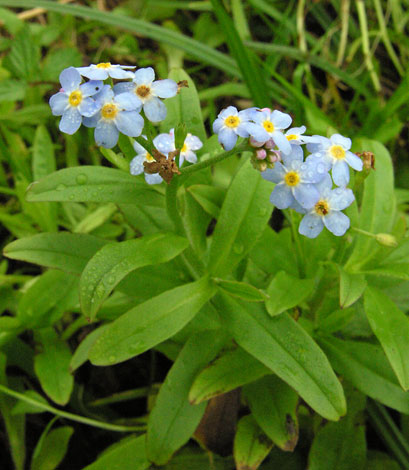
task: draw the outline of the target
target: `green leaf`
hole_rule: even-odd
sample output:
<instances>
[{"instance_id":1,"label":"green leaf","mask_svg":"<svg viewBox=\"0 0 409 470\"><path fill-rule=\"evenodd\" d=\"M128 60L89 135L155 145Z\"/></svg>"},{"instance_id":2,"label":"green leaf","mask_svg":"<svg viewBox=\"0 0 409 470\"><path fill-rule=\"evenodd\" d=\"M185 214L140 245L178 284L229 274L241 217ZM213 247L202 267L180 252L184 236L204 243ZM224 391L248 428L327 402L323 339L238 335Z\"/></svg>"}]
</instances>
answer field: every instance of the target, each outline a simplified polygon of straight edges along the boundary
<instances>
[{"instance_id":1,"label":"green leaf","mask_svg":"<svg viewBox=\"0 0 409 470\"><path fill-rule=\"evenodd\" d=\"M121 440L108 448L98 457L96 461L84 468L83 470L145 470L150 467L150 463L147 459L146 455L145 444L146 437L145 434L137 437L131 436Z\"/></svg>"},{"instance_id":2,"label":"green leaf","mask_svg":"<svg viewBox=\"0 0 409 470\"><path fill-rule=\"evenodd\" d=\"M56 163L54 153L53 143L46 127L42 125L37 127L34 138L33 147L33 158L32 162L33 168L33 175L34 179L39 179L48 175L56 170Z\"/></svg>"},{"instance_id":3,"label":"green leaf","mask_svg":"<svg viewBox=\"0 0 409 470\"><path fill-rule=\"evenodd\" d=\"M334 311L327 316L319 320L318 324L318 328L328 333L332 333L338 331L344 327L355 317L356 311L354 307L350 308L339 309Z\"/></svg>"},{"instance_id":4,"label":"green leaf","mask_svg":"<svg viewBox=\"0 0 409 470\"><path fill-rule=\"evenodd\" d=\"M260 304L252 303L243 304L225 296L219 294L216 299L219 312L227 327L238 344L276 374L298 392L301 397L316 411L327 419L336 420L345 413L345 400L342 388L325 355L308 334L289 315L285 314L270 318Z\"/></svg>"},{"instance_id":5,"label":"green leaf","mask_svg":"<svg viewBox=\"0 0 409 470\"><path fill-rule=\"evenodd\" d=\"M269 200L269 195L271 191L271 185L262 179L257 171L251 166L250 162L246 161L235 176L229 188L221 210L220 216L212 237L209 254L208 269L214 276L223 277L229 273L252 248L262 234L265 226L270 217L273 208ZM243 188L247 189L243 193Z\"/></svg>"},{"instance_id":6,"label":"green leaf","mask_svg":"<svg viewBox=\"0 0 409 470\"><path fill-rule=\"evenodd\" d=\"M339 269L340 279L340 304L341 308L347 308L359 299L362 295L366 287L367 283L364 275L362 274L349 273L340 267Z\"/></svg>"},{"instance_id":7,"label":"green leaf","mask_svg":"<svg viewBox=\"0 0 409 470\"><path fill-rule=\"evenodd\" d=\"M234 450L233 454L237 470L257 470L262 462L269 453L273 445L272 441L265 434L251 415L245 416L239 421L234 441Z\"/></svg>"},{"instance_id":8,"label":"green leaf","mask_svg":"<svg viewBox=\"0 0 409 470\"><path fill-rule=\"evenodd\" d=\"M390 233L394 225L396 207L394 190L393 169L390 155L386 148L378 142L365 139L355 140L355 148L362 150L373 152L376 157L376 171L372 171L369 176L365 179L362 204L360 209L359 228L374 234L381 233ZM364 265L376 255L380 248L379 244L372 238L367 236L358 234L356 242L352 253L346 265L346 268L353 268L354 272L358 268Z\"/></svg>"},{"instance_id":9,"label":"green leaf","mask_svg":"<svg viewBox=\"0 0 409 470\"><path fill-rule=\"evenodd\" d=\"M80 283L80 300L83 313L92 321L104 301L121 280L128 274L138 268L149 265L164 263L179 255L189 245L187 240L172 233L157 233L157 234L123 242L109 244L100 249L87 264L81 276Z\"/></svg>"},{"instance_id":10,"label":"green leaf","mask_svg":"<svg viewBox=\"0 0 409 470\"><path fill-rule=\"evenodd\" d=\"M331 336L318 338L320 344L328 356L336 371L343 376L359 390L370 397L380 402L405 414L409 414L409 394L402 390L389 364L381 347L373 344L362 342L341 340Z\"/></svg>"},{"instance_id":11,"label":"green leaf","mask_svg":"<svg viewBox=\"0 0 409 470\"><path fill-rule=\"evenodd\" d=\"M23 81L7 79L0 82L0 102L9 101L14 101L23 100L25 96L27 89L27 84Z\"/></svg>"},{"instance_id":12,"label":"green leaf","mask_svg":"<svg viewBox=\"0 0 409 470\"><path fill-rule=\"evenodd\" d=\"M403 263L385 264L380 266L374 269L364 270L363 271L364 274L369 275L384 277L390 278L394 279L409 280L409 262Z\"/></svg>"},{"instance_id":13,"label":"green leaf","mask_svg":"<svg viewBox=\"0 0 409 470\"><path fill-rule=\"evenodd\" d=\"M95 342L107 328L110 324L106 324L93 331L86 336L79 345L73 355L71 359L69 368L70 368L71 374L88 360L89 354L91 348Z\"/></svg>"},{"instance_id":14,"label":"green leaf","mask_svg":"<svg viewBox=\"0 0 409 470\"><path fill-rule=\"evenodd\" d=\"M215 281L219 287L233 296L249 302L260 302L265 301L268 297L264 292L249 284L244 282L232 281L215 278Z\"/></svg>"},{"instance_id":15,"label":"green leaf","mask_svg":"<svg viewBox=\"0 0 409 470\"><path fill-rule=\"evenodd\" d=\"M277 446L286 451L293 451L298 441L298 422L296 410L298 405L298 397L297 393L276 376L270 375L260 379L253 383L246 385L243 390L244 396L257 423L266 434Z\"/></svg>"},{"instance_id":16,"label":"green leaf","mask_svg":"<svg viewBox=\"0 0 409 470\"><path fill-rule=\"evenodd\" d=\"M199 370L212 360L224 343L226 338L218 329L217 331L207 331L195 334L188 340L168 374L161 388L148 421L147 442L147 453L150 460L158 465L163 465L170 459L174 452L185 444L198 426L207 404L193 405L188 402L188 393L193 381Z\"/></svg>"},{"instance_id":17,"label":"green leaf","mask_svg":"<svg viewBox=\"0 0 409 470\"><path fill-rule=\"evenodd\" d=\"M5 63L14 76L28 80L32 80L38 72L38 67L40 56L40 49L31 36L28 25L27 25L13 38L12 47L9 54L6 57Z\"/></svg>"},{"instance_id":18,"label":"green leaf","mask_svg":"<svg viewBox=\"0 0 409 470\"><path fill-rule=\"evenodd\" d=\"M43 80L53 81L57 82L59 75L61 71L71 66L76 67L80 67L82 64L82 56L78 49L73 47L68 48L64 48L58 47L58 49L50 51L47 55L43 62L42 67L42 76Z\"/></svg>"},{"instance_id":19,"label":"green leaf","mask_svg":"<svg viewBox=\"0 0 409 470\"><path fill-rule=\"evenodd\" d=\"M186 72L182 69L175 68L170 71L169 78L177 82L184 81L188 81L188 87L182 87L179 92L175 97L166 100L167 114L166 119L161 124L161 132L168 132L172 128L176 128L178 124L186 124L187 132L198 137L203 143L206 139L206 132L204 126L199 97L194 83Z\"/></svg>"},{"instance_id":20,"label":"green leaf","mask_svg":"<svg viewBox=\"0 0 409 470\"><path fill-rule=\"evenodd\" d=\"M34 284L31 284L21 298L18 307L18 318L23 326L27 328L36 328L50 326L62 316L64 312L78 304L78 278L72 275L59 271L50 270L39 276Z\"/></svg>"},{"instance_id":21,"label":"green leaf","mask_svg":"<svg viewBox=\"0 0 409 470\"><path fill-rule=\"evenodd\" d=\"M241 347L224 353L202 371L196 377L189 394L190 403L197 404L209 399L220 394L226 393L248 383L258 379L264 375L271 373L270 370L252 356L241 349Z\"/></svg>"},{"instance_id":22,"label":"green leaf","mask_svg":"<svg viewBox=\"0 0 409 470\"><path fill-rule=\"evenodd\" d=\"M44 409L40 408L33 404L20 400L13 407L11 411L11 415L24 414L41 413L45 411ZM44 397L39 394L33 390L26 390L23 395L31 399L44 404L48 404Z\"/></svg>"},{"instance_id":23,"label":"green leaf","mask_svg":"<svg viewBox=\"0 0 409 470\"><path fill-rule=\"evenodd\" d=\"M3 253L6 257L62 270L69 273L80 274L83 270L89 260L107 241L90 235L80 234L73 234L66 232L61 232L57 233L44 233L17 240L5 246Z\"/></svg>"},{"instance_id":24,"label":"green leaf","mask_svg":"<svg viewBox=\"0 0 409 470\"><path fill-rule=\"evenodd\" d=\"M53 430L47 434L44 438L41 437L34 452L31 464L31 470L55 470L59 465L63 459L67 451L69 441L75 429L67 425Z\"/></svg>"},{"instance_id":25,"label":"green leaf","mask_svg":"<svg viewBox=\"0 0 409 470\"><path fill-rule=\"evenodd\" d=\"M408 391L409 387L409 365L407 359L409 355L409 319L395 304L387 295L380 291L372 288L368 288L365 293L364 302L366 315L373 331L381 344L390 363L403 389Z\"/></svg>"},{"instance_id":26,"label":"green leaf","mask_svg":"<svg viewBox=\"0 0 409 470\"><path fill-rule=\"evenodd\" d=\"M91 349L89 358L94 365L110 365L122 362L149 349L171 337L185 326L214 294L216 288L210 282L208 278L203 278L198 281L181 286L165 292L135 307L113 322L96 341Z\"/></svg>"},{"instance_id":27,"label":"green leaf","mask_svg":"<svg viewBox=\"0 0 409 470\"><path fill-rule=\"evenodd\" d=\"M220 208L222 204L225 195L225 191L220 188L215 187L207 185L198 184L196 185L191 185L186 189L209 215L217 219L220 213Z\"/></svg>"},{"instance_id":28,"label":"green leaf","mask_svg":"<svg viewBox=\"0 0 409 470\"><path fill-rule=\"evenodd\" d=\"M71 358L71 353L67 344L60 339L52 328L36 330L37 339L40 343L42 347L42 351L35 356L34 365L36 374L45 393L55 402L63 406L68 403L73 387L73 378L69 370L69 365Z\"/></svg>"},{"instance_id":29,"label":"green leaf","mask_svg":"<svg viewBox=\"0 0 409 470\"><path fill-rule=\"evenodd\" d=\"M296 278L281 270L273 279L266 290L269 297L265 302L268 313L273 316L277 315L298 305L308 298L314 290L314 281L311 279L302 279Z\"/></svg>"},{"instance_id":30,"label":"green leaf","mask_svg":"<svg viewBox=\"0 0 409 470\"><path fill-rule=\"evenodd\" d=\"M157 192L143 181L130 174L120 170L100 166L82 166L63 169L49 175L37 182L32 183L28 189L26 196L27 201L31 202L42 201L92 202L107 203L105 202L126 203L135 204L139 202L139 198L146 198L151 192Z\"/></svg>"}]
</instances>

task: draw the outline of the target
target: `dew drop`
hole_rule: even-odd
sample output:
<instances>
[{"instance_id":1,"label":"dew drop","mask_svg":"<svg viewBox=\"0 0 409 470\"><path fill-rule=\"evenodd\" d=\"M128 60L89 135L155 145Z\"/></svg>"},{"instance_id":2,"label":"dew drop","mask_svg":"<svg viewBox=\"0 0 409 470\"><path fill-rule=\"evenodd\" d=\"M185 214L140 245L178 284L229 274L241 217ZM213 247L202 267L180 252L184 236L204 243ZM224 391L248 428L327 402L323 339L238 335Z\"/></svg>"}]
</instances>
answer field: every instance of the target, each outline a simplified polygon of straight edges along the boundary
<instances>
[{"instance_id":1,"label":"dew drop","mask_svg":"<svg viewBox=\"0 0 409 470\"><path fill-rule=\"evenodd\" d=\"M76 180L77 184L82 185L86 184L88 180L88 177L84 174L79 174L76 178Z\"/></svg>"},{"instance_id":2,"label":"dew drop","mask_svg":"<svg viewBox=\"0 0 409 470\"><path fill-rule=\"evenodd\" d=\"M116 360L116 356L112 355L108 357L108 359L110 363L114 363Z\"/></svg>"}]
</instances>

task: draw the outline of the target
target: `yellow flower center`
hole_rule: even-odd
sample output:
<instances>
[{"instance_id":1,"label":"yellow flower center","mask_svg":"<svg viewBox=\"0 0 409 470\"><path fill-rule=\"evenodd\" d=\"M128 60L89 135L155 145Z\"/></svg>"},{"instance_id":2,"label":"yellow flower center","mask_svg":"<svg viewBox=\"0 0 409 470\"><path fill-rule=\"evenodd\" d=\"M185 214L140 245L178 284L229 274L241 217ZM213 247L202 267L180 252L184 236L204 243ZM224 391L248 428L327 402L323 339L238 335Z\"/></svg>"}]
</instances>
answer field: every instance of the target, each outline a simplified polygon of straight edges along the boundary
<instances>
[{"instance_id":1,"label":"yellow flower center","mask_svg":"<svg viewBox=\"0 0 409 470\"><path fill-rule=\"evenodd\" d=\"M108 119L114 119L116 116L118 112L117 106L116 105L112 103L108 103L103 106L101 112L103 118Z\"/></svg>"},{"instance_id":2,"label":"yellow flower center","mask_svg":"<svg viewBox=\"0 0 409 470\"><path fill-rule=\"evenodd\" d=\"M337 159L341 159L345 158L345 150L339 145L332 145L329 150L331 155L335 158Z\"/></svg>"},{"instance_id":3,"label":"yellow flower center","mask_svg":"<svg viewBox=\"0 0 409 470\"><path fill-rule=\"evenodd\" d=\"M96 65L96 67L102 69L106 69L111 67L111 63L107 62L109 63L100 63Z\"/></svg>"},{"instance_id":4,"label":"yellow flower center","mask_svg":"<svg viewBox=\"0 0 409 470\"><path fill-rule=\"evenodd\" d=\"M315 204L314 209L315 211L318 215L323 216L327 215L329 211L329 206L326 200L320 200Z\"/></svg>"},{"instance_id":5,"label":"yellow flower center","mask_svg":"<svg viewBox=\"0 0 409 470\"><path fill-rule=\"evenodd\" d=\"M294 171L287 172L284 178L285 183L289 186L297 186L300 181L300 177L298 173Z\"/></svg>"},{"instance_id":6,"label":"yellow flower center","mask_svg":"<svg viewBox=\"0 0 409 470\"><path fill-rule=\"evenodd\" d=\"M147 152L145 156L145 158L148 162L152 162L155 161L155 160L151 154Z\"/></svg>"},{"instance_id":7,"label":"yellow flower center","mask_svg":"<svg viewBox=\"0 0 409 470\"><path fill-rule=\"evenodd\" d=\"M288 141L295 140L299 137L298 136L294 134L290 134L292 135L287 135L286 137Z\"/></svg>"},{"instance_id":8,"label":"yellow flower center","mask_svg":"<svg viewBox=\"0 0 409 470\"><path fill-rule=\"evenodd\" d=\"M135 91L136 94L141 98L146 98L151 92L151 88L144 85L140 85L142 86L137 87Z\"/></svg>"},{"instance_id":9,"label":"yellow flower center","mask_svg":"<svg viewBox=\"0 0 409 470\"><path fill-rule=\"evenodd\" d=\"M228 116L225 120L224 122L227 127L230 128L235 128L239 125L240 121L240 119L236 116Z\"/></svg>"},{"instance_id":10,"label":"yellow flower center","mask_svg":"<svg viewBox=\"0 0 409 470\"><path fill-rule=\"evenodd\" d=\"M263 122L263 126L266 131L270 133L273 132L274 132L274 125L271 121L267 121L267 120Z\"/></svg>"},{"instance_id":11,"label":"yellow flower center","mask_svg":"<svg viewBox=\"0 0 409 470\"><path fill-rule=\"evenodd\" d=\"M185 153L188 149L188 148L186 144L184 144L181 150L181 153Z\"/></svg>"},{"instance_id":12,"label":"yellow flower center","mask_svg":"<svg viewBox=\"0 0 409 470\"><path fill-rule=\"evenodd\" d=\"M72 92L71 92L69 96L69 101L70 105L75 107L79 105L82 101L82 95L81 91L77 90Z\"/></svg>"}]
</instances>

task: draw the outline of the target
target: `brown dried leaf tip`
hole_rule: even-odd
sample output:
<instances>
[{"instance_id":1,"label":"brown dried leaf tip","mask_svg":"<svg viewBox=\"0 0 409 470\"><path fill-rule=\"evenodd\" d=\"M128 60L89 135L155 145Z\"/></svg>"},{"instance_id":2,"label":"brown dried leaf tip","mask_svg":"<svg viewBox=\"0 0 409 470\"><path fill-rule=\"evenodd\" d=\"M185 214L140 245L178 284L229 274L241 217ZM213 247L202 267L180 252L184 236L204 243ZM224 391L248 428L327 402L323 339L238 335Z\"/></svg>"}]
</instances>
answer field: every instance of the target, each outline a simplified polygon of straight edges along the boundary
<instances>
[{"instance_id":1,"label":"brown dried leaf tip","mask_svg":"<svg viewBox=\"0 0 409 470\"><path fill-rule=\"evenodd\" d=\"M357 153L358 157L362 158L364 169L368 170L372 169L375 170L375 158L373 153L368 151L365 151L361 153Z\"/></svg>"},{"instance_id":2,"label":"brown dried leaf tip","mask_svg":"<svg viewBox=\"0 0 409 470\"><path fill-rule=\"evenodd\" d=\"M180 174L179 170L174 159L179 152L179 150L174 150L176 151L168 153L168 158L155 149L154 148L152 155L155 160L154 162L144 162L144 168L146 173L150 174L154 174L158 173L169 185L174 175L175 174Z\"/></svg>"},{"instance_id":3,"label":"brown dried leaf tip","mask_svg":"<svg viewBox=\"0 0 409 470\"><path fill-rule=\"evenodd\" d=\"M179 93L181 88L186 88L184 87L188 88L189 86L188 81L186 80L182 80L177 83L178 87L177 93Z\"/></svg>"}]
</instances>

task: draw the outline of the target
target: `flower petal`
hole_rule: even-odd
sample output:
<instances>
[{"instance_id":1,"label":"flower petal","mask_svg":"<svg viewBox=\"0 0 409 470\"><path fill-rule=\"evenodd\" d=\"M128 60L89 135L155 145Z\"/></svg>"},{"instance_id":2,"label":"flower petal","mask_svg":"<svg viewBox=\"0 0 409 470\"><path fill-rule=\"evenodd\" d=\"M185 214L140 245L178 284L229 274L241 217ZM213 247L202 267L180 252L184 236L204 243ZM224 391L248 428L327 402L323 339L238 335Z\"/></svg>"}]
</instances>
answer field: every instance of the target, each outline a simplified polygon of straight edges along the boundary
<instances>
[{"instance_id":1,"label":"flower petal","mask_svg":"<svg viewBox=\"0 0 409 470\"><path fill-rule=\"evenodd\" d=\"M216 120L214 121L212 126L213 132L217 134L223 126L224 124L224 120L221 118L216 118Z\"/></svg>"},{"instance_id":2,"label":"flower petal","mask_svg":"<svg viewBox=\"0 0 409 470\"><path fill-rule=\"evenodd\" d=\"M310 238L316 238L321 232L324 226L324 225L320 217L313 214L306 214L301 221L299 228L299 233L306 236Z\"/></svg>"},{"instance_id":3,"label":"flower petal","mask_svg":"<svg viewBox=\"0 0 409 470\"><path fill-rule=\"evenodd\" d=\"M249 123L245 122L241 122L235 129L236 134L240 136L241 137L245 138L249 137L249 133L246 125Z\"/></svg>"},{"instance_id":4,"label":"flower petal","mask_svg":"<svg viewBox=\"0 0 409 470\"><path fill-rule=\"evenodd\" d=\"M77 108L70 107L63 114L59 125L59 129L63 132L72 135L77 131L80 126L82 121L82 117Z\"/></svg>"},{"instance_id":5,"label":"flower petal","mask_svg":"<svg viewBox=\"0 0 409 470\"><path fill-rule=\"evenodd\" d=\"M140 112L142 108L142 104L141 100L133 93L126 92L116 95L114 101L118 104L120 108L126 111L135 111Z\"/></svg>"},{"instance_id":6,"label":"flower petal","mask_svg":"<svg viewBox=\"0 0 409 470\"><path fill-rule=\"evenodd\" d=\"M192 135L187 135L185 142L189 149L194 150L199 150L201 147L202 149L203 144L200 139L196 136Z\"/></svg>"},{"instance_id":7,"label":"flower petal","mask_svg":"<svg viewBox=\"0 0 409 470\"><path fill-rule=\"evenodd\" d=\"M263 143L270 139L269 135L266 131L261 125L249 122L246 122L244 125L249 135L253 137L257 142Z\"/></svg>"},{"instance_id":8,"label":"flower petal","mask_svg":"<svg viewBox=\"0 0 409 470\"><path fill-rule=\"evenodd\" d=\"M345 155L345 159L346 161L353 169L358 171L362 171L363 167L363 163L361 159L355 154L349 151L347 151Z\"/></svg>"},{"instance_id":9,"label":"flower petal","mask_svg":"<svg viewBox=\"0 0 409 470\"><path fill-rule=\"evenodd\" d=\"M65 110L69 105L68 97L66 93L59 92L51 96L49 103L53 115L58 116L63 114Z\"/></svg>"},{"instance_id":10,"label":"flower petal","mask_svg":"<svg viewBox=\"0 0 409 470\"><path fill-rule=\"evenodd\" d=\"M151 185L154 184L159 184L163 181L162 177L158 174L147 174L146 172L145 177L145 179L147 183Z\"/></svg>"},{"instance_id":11,"label":"flower petal","mask_svg":"<svg viewBox=\"0 0 409 470\"><path fill-rule=\"evenodd\" d=\"M167 154L175 150L175 143L174 138L175 137L170 134L166 133L162 133L157 136L153 139L153 143L157 150L158 150L162 153Z\"/></svg>"},{"instance_id":12,"label":"flower petal","mask_svg":"<svg viewBox=\"0 0 409 470\"><path fill-rule=\"evenodd\" d=\"M271 120L273 123L275 128L278 129L284 129L288 128L291 124L292 120L291 116L287 114L277 110L274 110L271 114Z\"/></svg>"},{"instance_id":13,"label":"flower petal","mask_svg":"<svg viewBox=\"0 0 409 470\"><path fill-rule=\"evenodd\" d=\"M153 97L146 101L143 106L143 109L147 118L152 122L158 122L162 121L166 118L167 110L165 105L158 97Z\"/></svg>"},{"instance_id":14,"label":"flower petal","mask_svg":"<svg viewBox=\"0 0 409 470\"><path fill-rule=\"evenodd\" d=\"M293 193L294 197L299 204L303 207L307 209L312 208L319 199L320 195L318 191L314 185L310 184L305 184L301 183L293 188Z\"/></svg>"},{"instance_id":15,"label":"flower petal","mask_svg":"<svg viewBox=\"0 0 409 470\"><path fill-rule=\"evenodd\" d=\"M273 139L278 148L285 154L287 154L291 153L292 148L290 143L287 139L283 134L283 133L278 130L272 133L271 136Z\"/></svg>"},{"instance_id":16,"label":"flower petal","mask_svg":"<svg viewBox=\"0 0 409 470\"><path fill-rule=\"evenodd\" d=\"M131 160L130 165L130 173L133 175L138 175L144 172L144 168L143 163L145 159L144 155L137 155Z\"/></svg>"},{"instance_id":17,"label":"flower petal","mask_svg":"<svg viewBox=\"0 0 409 470\"><path fill-rule=\"evenodd\" d=\"M337 134L333 134L330 138L331 143L335 145L339 145L345 149L345 150L349 150L350 149L352 144L351 139L341 136L343 135Z\"/></svg>"},{"instance_id":18,"label":"flower petal","mask_svg":"<svg viewBox=\"0 0 409 470\"><path fill-rule=\"evenodd\" d=\"M287 185L283 184L277 184L274 189L270 196L270 202L280 209L285 209L289 207L293 203L294 199L291 190Z\"/></svg>"},{"instance_id":19,"label":"flower petal","mask_svg":"<svg viewBox=\"0 0 409 470\"><path fill-rule=\"evenodd\" d=\"M138 112L134 111L122 111L118 113L115 119L115 123L119 131L128 136L132 137L136 137L140 136L144 125L144 121L142 117Z\"/></svg>"},{"instance_id":20,"label":"flower petal","mask_svg":"<svg viewBox=\"0 0 409 470\"><path fill-rule=\"evenodd\" d=\"M152 85L152 89L155 95L161 98L170 98L176 95L178 90L178 86L176 82L174 80L168 79L162 79L164 80L159 80L155 81Z\"/></svg>"},{"instance_id":21,"label":"flower petal","mask_svg":"<svg viewBox=\"0 0 409 470\"><path fill-rule=\"evenodd\" d=\"M108 71L109 76L113 78L114 79L125 79L134 78L134 73L132 72L126 71L121 68L121 66L114 66L116 65L112 66L111 67Z\"/></svg>"},{"instance_id":22,"label":"flower petal","mask_svg":"<svg viewBox=\"0 0 409 470\"><path fill-rule=\"evenodd\" d=\"M267 169L261 173L261 175L265 180L270 181L274 183L278 183L282 182L286 173L286 171L282 164L279 162L275 162L274 165L275 166L271 169Z\"/></svg>"},{"instance_id":23,"label":"flower petal","mask_svg":"<svg viewBox=\"0 0 409 470\"><path fill-rule=\"evenodd\" d=\"M101 118L101 116L100 112L97 112L96 114L91 117L83 117L83 118L82 122L85 127L92 128L96 127L98 123Z\"/></svg>"},{"instance_id":24,"label":"flower petal","mask_svg":"<svg viewBox=\"0 0 409 470\"><path fill-rule=\"evenodd\" d=\"M82 76L90 79L91 80L105 80L109 77L107 70L105 69L93 67L89 66L91 67L83 67L77 68L77 70Z\"/></svg>"},{"instance_id":25,"label":"flower petal","mask_svg":"<svg viewBox=\"0 0 409 470\"><path fill-rule=\"evenodd\" d=\"M347 188L336 188L329 193L328 201L330 206L330 210L337 210L335 211L343 210L351 205L355 198L353 193L351 189Z\"/></svg>"},{"instance_id":26,"label":"flower petal","mask_svg":"<svg viewBox=\"0 0 409 470\"><path fill-rule=\"evenodd\" d=\"M113 90L115 94L116 95L120 95L118 94L129 92L129 93L133 93L134 92L136 88L135 83L131 82L122 82L115 85L114 84Z\"/></svg>"},{"instance_id":27,"label":"flower petal","mask_svg":"<svg viewBox=\"0 0 409 470\"><path fill-rule=\"evenodd\" d=\"M282 155L282 159L284 164L287 168L291 167L293 162L303 162L303 152L302 148L298 146L293 146L295 147L291 147L291 152L287 154Z\"/></svg>"},{"instance_id":28,"label":"flower petal","mask_svg":"<svg viewBox=\"0 0 409 470\"><path fill-rule=\"evenodd\" d=\"M189 150L183 153L180 154L180 164L181 166L183 162L181 161L183 157L190 163L196 163L197 161L197 156L193 151Z\"/></svg>"},{"instance_id":29,"label":"flower petal","mask_svg":"<svg viewBox=\"0 0 409 470\"><path fill-rule=\"evenodd\" d=\"M338 186L342 186L345 187L349 182L350 177L349 173L349 169L348 165L345 160L338 160L334 165L332 171L332 175L334 183Z\"/></svg>"},{"instance_id":30,"label":"flower petal","mask_svg":"<svg viewBox=\"0 0 409 470\"><path fill-rule=\"evenodd\" d=\"M332 211L324 217L324 223L327 229L335 235L340 236L344 235L348 229L350 225L350 220L346 215L341 212L337 211Z\"/></svg>"},{"instance_id":31,"label":"flower petal","mask_svg":"<svg viewBox=\"0 0 409 470\"><path fill-rule=\"evenodd\" d=\"M87 97L92 96L101 91L103 87L103 82L99 80L92 80L85 83L80 86L80 90L84 98Z\"/></svg>"},{"instance_id":32,"label":"flower petal","mask_svg":"<svg viewBox=\"0 0 409 470\"><path fill-rule=\"evenodd\" d=\"M73 67L69 67L61 72L59 79L63 89L67 93L77 90L81 82L81 76L79 72Z\"/></svg>"},{"instance_id":33,"label":"flower petal","mask_svg":"<svg viewBox=\"0 0 409 470\"><path fill-rule=\"evenodd\" d=\"M152 67L147 67L149 68L143 68L139 69L135 72L133 80L138 86L143 84L148 85L152 83L155 78L155 73Z\"/></svg>"},{"instance_id":34,"label":"flower petal","mask_svg":"<svg viewBox=\"0 0 409 470\"><path fill-rule=\"evenodd\" d=\"M95 102L92 98L88 97L88 98L83 99L79 106L77 108L81 115L86 117L90 117L94 115L99 111L101 107L99 103Z\"/></svg>"},{"instance_id":35,"label":"flower petal","mask_svg":"<svg viewBox=\"0 0 409 470\"><path fill-rule=\"evenodd\" d=\"M111 148L115 146L118 140L119 132L114 122L105 120L106 119L101 119L96 126L94 134L97 145L107 148Z\"/></svg>"},{"instance_id":36,"label":"flower petal","mask_svg":"<svg viewBox=\"0 0 409 470\"><path fill-rule=\"evenodd\" d=\"M225 128L220 131L218 135L218 139L219 143L223 146L226 151L233 149L237 141L237 135L233 130L228 128Z\"/></svg>"},{"instance_id":37,"label":"flower petal","mask_svg":"<svg viewBox=\"0 0 409 470\"><path fill-rule=\"evenodd\" d=\"M236 107L232 106L227 107L229 108L224 109L219 113L218 118L226 119L228 116L236 116L238 115L238 111Z\"/></svg>"}]
</instances>

